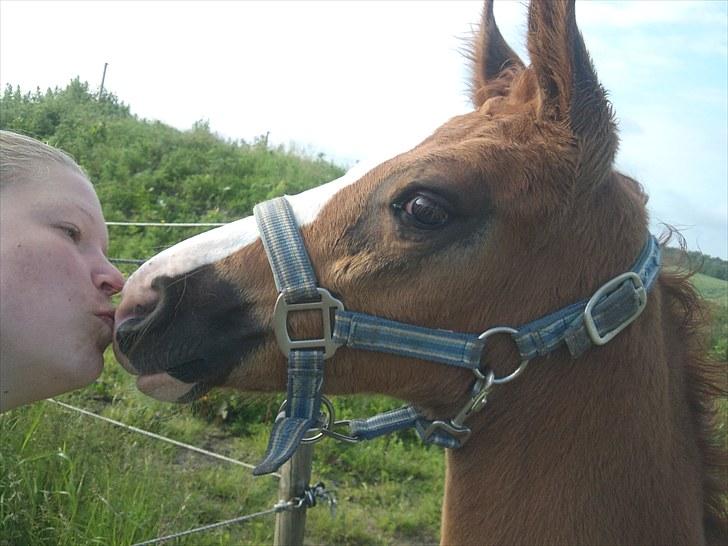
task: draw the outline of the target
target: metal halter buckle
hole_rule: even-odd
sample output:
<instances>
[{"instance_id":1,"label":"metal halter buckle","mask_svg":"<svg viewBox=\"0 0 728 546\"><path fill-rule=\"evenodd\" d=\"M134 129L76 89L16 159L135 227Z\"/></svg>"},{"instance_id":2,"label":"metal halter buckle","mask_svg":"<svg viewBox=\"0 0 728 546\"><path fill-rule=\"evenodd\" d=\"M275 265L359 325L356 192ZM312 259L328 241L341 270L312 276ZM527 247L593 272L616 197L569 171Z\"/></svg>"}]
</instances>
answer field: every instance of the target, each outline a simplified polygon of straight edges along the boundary
<instances>
[{"instance_id":1,"label":"metal halter buckle","mask_svg":"<svg viewBox=\"0 0 728 546\"><path fill-rule=\"evenodd\" d=\"M586 330L592 342L596 345L600 346L606 344L631 323L640 315L646 306L647 298L647 294L642 280L638 274L634 272L628 272L617 276L606 283L595 292L588 302L583 313L584 322ZM638 299L638 306L634 313L627 318L617 327L601 336L594 320L593 312L594 308L602 297L618 288L625 280L632 280Z\"/></svg>"},{"instance_id":2,"label":"metal halter buckle","mask_svg":"<svg viewBox=\"0 0 728 546\"><path fill-rule=\"evenodd\" d=\"M285 356L292 350L305 349L323 349L325 359L331 358L341 344L334 341L332 337L332 325L331 310L338 310L343 311L344 307L342 302L332 296L325 288L315 288L322 300L316 302L294 303L287 303L283 294L279 295L274 308L273 317L274 330L278 346ZM292 340L289 335L287 323L288 314L295 311L319 310L322 314L323 339Z\"/></svg>"}]
</instances>

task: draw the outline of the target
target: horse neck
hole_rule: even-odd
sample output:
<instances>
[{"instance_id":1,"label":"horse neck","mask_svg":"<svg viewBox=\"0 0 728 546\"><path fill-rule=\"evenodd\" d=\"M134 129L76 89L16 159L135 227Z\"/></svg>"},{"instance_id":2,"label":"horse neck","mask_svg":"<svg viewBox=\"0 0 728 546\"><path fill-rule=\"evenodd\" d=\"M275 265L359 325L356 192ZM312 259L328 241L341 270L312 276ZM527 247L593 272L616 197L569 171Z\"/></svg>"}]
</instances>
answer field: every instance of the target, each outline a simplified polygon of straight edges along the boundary
<instances>
[{"instance_id":1,"label":"horse neck","mask_svg":"<svg viewBox=\"0 0 728 546\"><path fill-rule=\"evenodd\" d=\"M594 348L575 361L564 351L533 362L519 380L494 390L485 409L474 419L473 435L464 448L448 452L442 532L442 544L513 544L542 543L575 544L699 544L703 543L701 458L686 397L683 372L687 355L676 342L670 309L658 284L650 295L648 307L638 321L603 348Z\"/></svg>"},{"instance_id":2,"label":"horse neck","mask_svg":"<svg viewBox=\"0 0 728 546\"><path fill-rule=\"evenodd\" d=\"M604 347L593 348L576 360L564 349L533 361L517 381L494 388L485 409L472 419L473 435L464 448L448 451L442 534L442 544L669 544L700 544L704 542L703 519L702 461L685 375L691 356L674 303L660 281L650 291L647 307L639 319ZM589 235L564 247L563 263L582 263L581 276L594 279L625 272L647 236L643 197L637 184L616 174L610 184L586 206L592 208L582 215L584 231L589 223L601 225L595 240L615 242L613 251L595 253ZM589 266L576 255L594 256ZM614 205L613 212L603 210L606 203ZM621 252L623 265L613 257Z\"/></svg>"}]
</instances>

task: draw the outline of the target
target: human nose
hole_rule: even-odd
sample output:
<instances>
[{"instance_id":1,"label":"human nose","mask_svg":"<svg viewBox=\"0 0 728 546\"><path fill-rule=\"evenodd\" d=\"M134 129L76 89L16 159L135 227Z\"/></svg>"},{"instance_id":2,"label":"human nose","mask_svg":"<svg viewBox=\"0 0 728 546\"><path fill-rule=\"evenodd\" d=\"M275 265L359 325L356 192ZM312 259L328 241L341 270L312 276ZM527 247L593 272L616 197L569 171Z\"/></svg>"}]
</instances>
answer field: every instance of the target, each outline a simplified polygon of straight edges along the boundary
<instances>
[{"instance_id":1,"label":"human nose","mask_svg":"<svg viewBox=\"0 0 728 546\"><path fill-rule=\"evenodd\" d=\"M94 283L96 287L110 297L118 293L122 290L125 281L123 276L120 271L105 258L104 257L103 265L96 273L94 276Z\"/></svg>"}]
</instances>

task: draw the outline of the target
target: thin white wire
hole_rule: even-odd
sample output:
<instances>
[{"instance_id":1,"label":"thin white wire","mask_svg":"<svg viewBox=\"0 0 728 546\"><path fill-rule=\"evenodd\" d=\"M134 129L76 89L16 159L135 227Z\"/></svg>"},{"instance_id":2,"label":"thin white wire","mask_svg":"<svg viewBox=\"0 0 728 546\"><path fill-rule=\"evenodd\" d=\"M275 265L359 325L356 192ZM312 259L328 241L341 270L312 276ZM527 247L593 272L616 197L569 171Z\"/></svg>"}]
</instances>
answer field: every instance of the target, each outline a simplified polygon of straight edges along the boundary
<instances>
[{"instance_id":1,"label":"thin white wire","mask_svg":"<svg viewBox=\"0 0 728 546\"><path fill-rule=\"evenodd\" d=\"M172 222L168 223L164 222L124 222L108 221L104 223L108 226L125 226L148 227L219 227L226 225L226 223L178 223ZM111 260L114 263L127 263L141 265L146 260L138 259L127 259L115 258Z\"/></svg>"},{"instance_id":2,"label":"thin white wire","mask_svg":"<svg viewBox=\"0 0 728 546\"><path fill-rule=\"evenodd\" d=\"M168 223L162 222L122 222L109 221L105 222L107 226L128 226L151 227L218 227L226 225L226 223L176 223L172 222Z\"/></svg>"},{"instance_id":3,"label":"thin white wire","mask_svg":"<svg viewBox=\"0 0 728 546\"><path fill-rule=\"evenodd\" d=\"M207 531L232 524L244 522L258 517L295 508L295 503L290 501L286 502L279 502L273 508L263 511L215 523L173 534L164 536L134 544L133 546L146 546L179 538L192 534Z\"/></svg>"},{"instance_id":4,"label":"thin white wire","mask_svg":"<svg viewBox=\"0 0 728 546\"><path fill-rule=\"evenodd\" d=\"M240 461L187 444L120 422L94 413L53 399L47 400L68 409L79 412L83 414L146 436L162 441L220 460L245 467L251 469L255 469L254 465ZM275 472L268 475L274 476L280 479L281 475Z\"/></svg>"}]
</instances>

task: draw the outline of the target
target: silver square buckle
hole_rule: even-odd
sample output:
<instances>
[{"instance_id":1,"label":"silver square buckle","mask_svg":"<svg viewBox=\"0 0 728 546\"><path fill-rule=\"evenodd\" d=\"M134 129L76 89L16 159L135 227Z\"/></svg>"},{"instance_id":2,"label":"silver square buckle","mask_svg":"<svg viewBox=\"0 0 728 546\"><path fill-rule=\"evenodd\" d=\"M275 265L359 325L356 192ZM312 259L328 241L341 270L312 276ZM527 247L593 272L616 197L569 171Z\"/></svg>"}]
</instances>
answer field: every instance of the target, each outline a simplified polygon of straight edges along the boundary
<instances>
[{"instance_id":1,"label":"silver square buckle","mask_svg":"<svg viewBox=\"0 0 728 546\"><path fill-rule=\"evenodd\" d=\"M322 288L315 288L321 297L319 302L287 303L283 294L279 294L273 313L274 332L279 348L287 356L291 350L304 349L322 349L324 353L324 359L330 358L341 345L332 339L332 327L331 310L345 310L342 302L333 297L328 291ZM321 339L292 340L287 329L287 318L289 313L309 310L321 310L324 335Z\"/></svg>"},{"instance_id":2,"label":"silver square buckle","mask_svg":"<svg viewBox=\"0 0 728 546\"><path fill-rule=\"evenodd\" d=\"M583 315L586 330L592 342L596 345L600 346L606 344L631 323L640 315L646 306L647 294L640 276L636 273L632 272L627 272L612 279L599 288L590 299L584 310ZM634 313L625 319L622 323L612 330L602 335L600 335L594 320L593 313L594 308L601 298L605 295L616 290L625 280L631 280L638 297L638 306Z\"/></svg>"}]
</instances>

